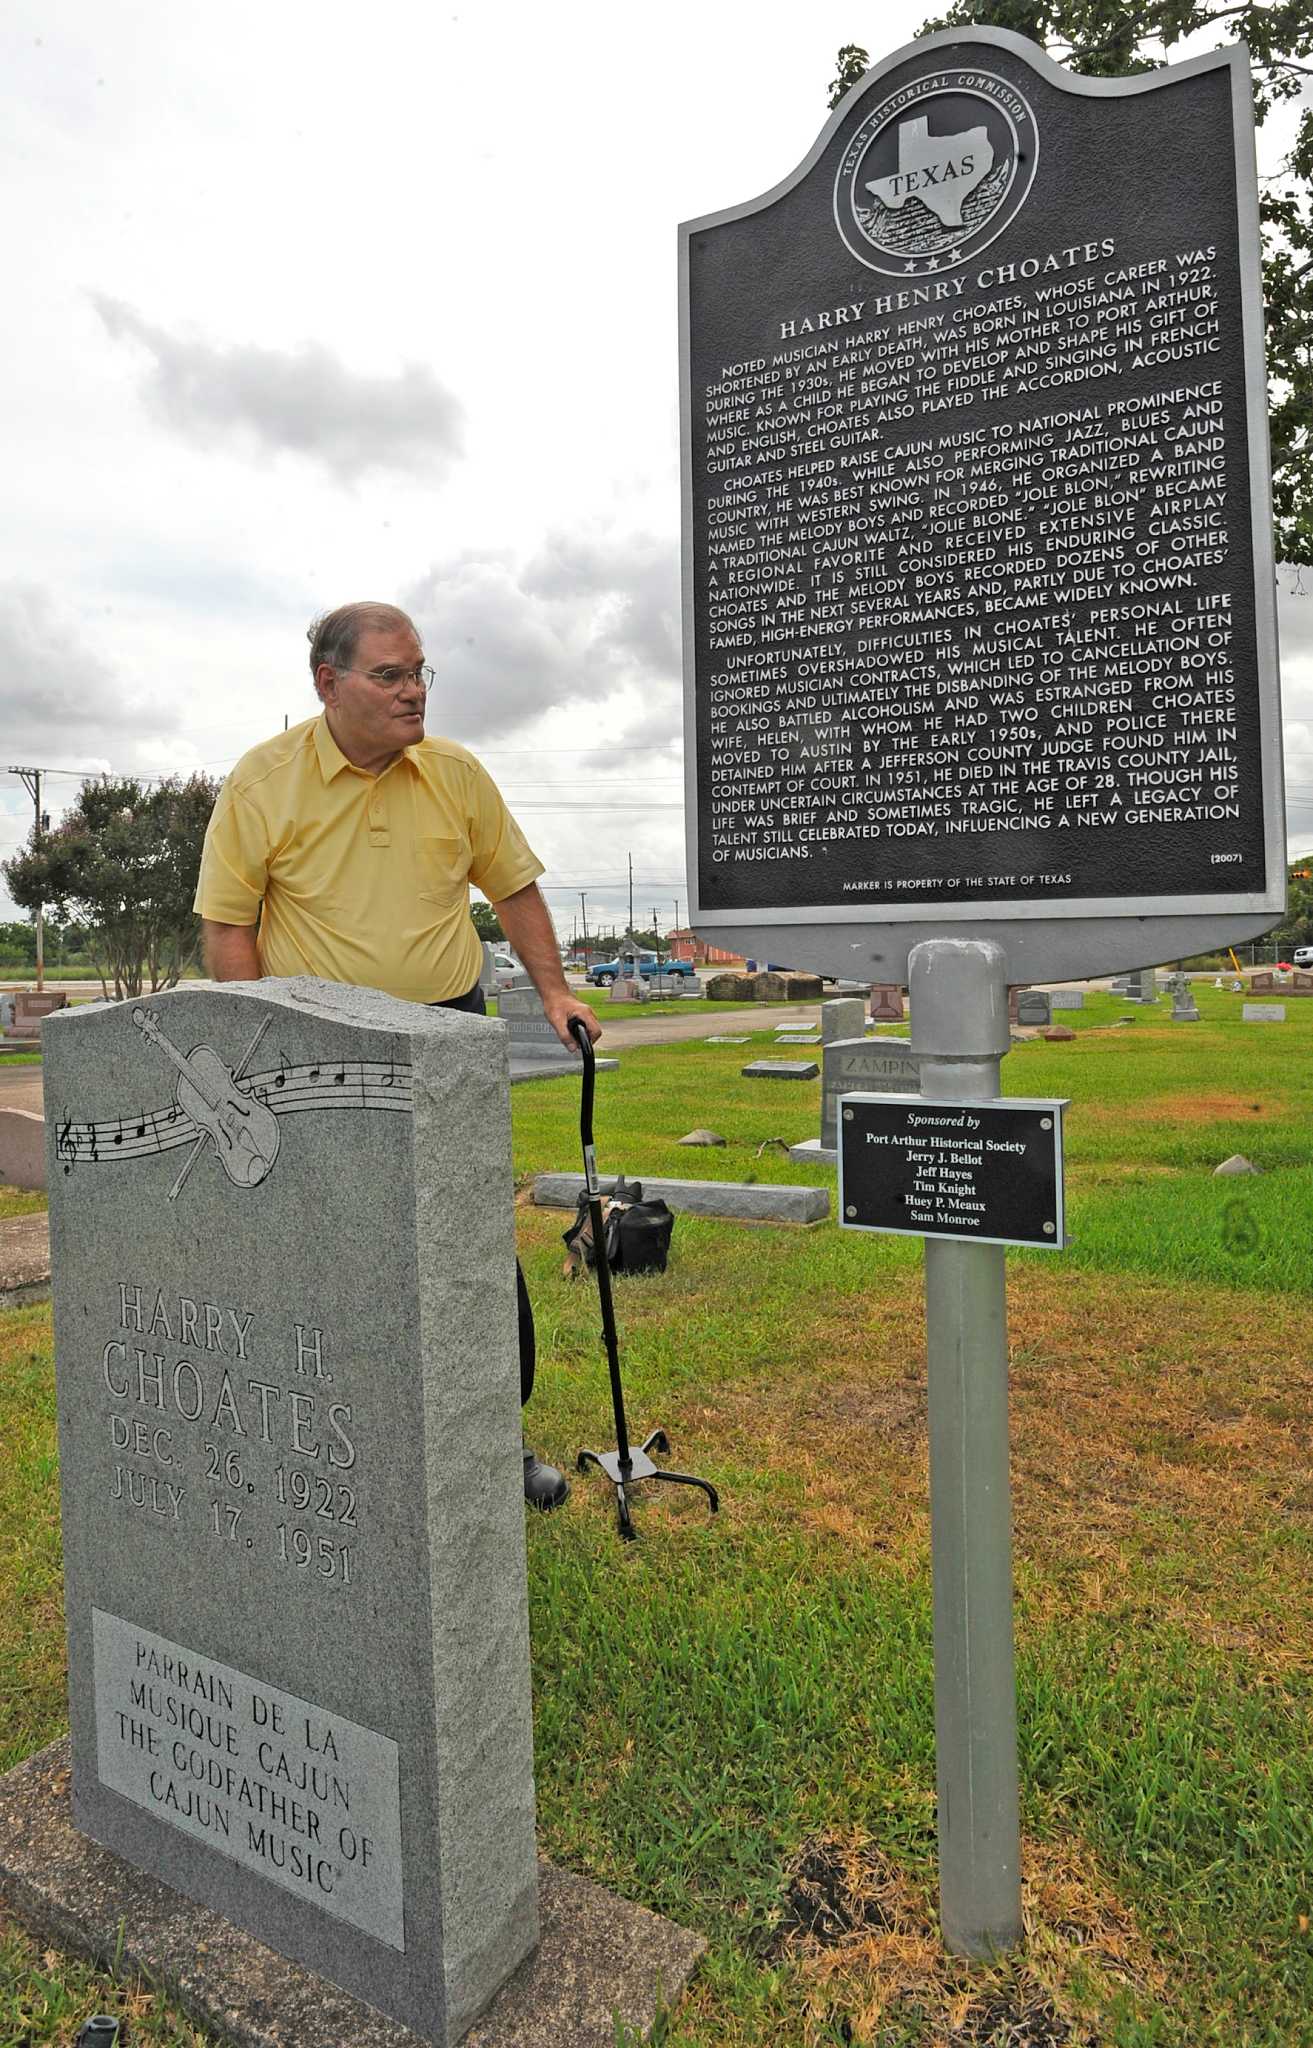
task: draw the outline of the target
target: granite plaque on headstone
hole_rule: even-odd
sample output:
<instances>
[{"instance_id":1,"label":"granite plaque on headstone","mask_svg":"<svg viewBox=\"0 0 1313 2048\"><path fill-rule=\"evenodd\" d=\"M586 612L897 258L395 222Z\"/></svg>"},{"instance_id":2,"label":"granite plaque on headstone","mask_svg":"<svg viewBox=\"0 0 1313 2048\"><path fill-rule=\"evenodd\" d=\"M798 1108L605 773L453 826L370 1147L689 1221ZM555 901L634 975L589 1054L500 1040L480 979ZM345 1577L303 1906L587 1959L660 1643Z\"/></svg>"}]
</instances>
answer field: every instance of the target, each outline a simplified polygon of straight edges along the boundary
<instances>
[{"instance_id":1,"label":"granite plaque on headstone","mask_svg":"<svg viewBox=\"0 0 1313 2048\"><path fill-rule=\"evenodd\" d=\"M537 1940L537 1906L506 1033L494 1022L310 979L178 992L52 1020L45 1033L45 1080L75 1822L99 1842L443 2047L458 2039Z\"/></svg>"},{"instance_id":2,"label":"granite plaque on headstone","mask_svg":"<svg viewBox=\"0 0 1313 2048\"><path fill-rule=\"evenodd\" d=\"M1243 1003L1242 1008L1242 1021L1271 1022L1285 1022L1286 1014L1284 1004L1272 1003Z\"/></svg>"},{"instance_id":3,"label":"granite plaque on headstone","mask_svg":"<svg viewBox=\"0 0 1313 2048\"><path fill-rule=\"evenodd\" d=\"M872 1022L902 1022L905 1014L902 989L899 985L877 984L872 987L870 997L870 1014Z\"/></svg>"},{"instance_id":4,"label":"granite plaque on headstone","mask_svg":"<svg viewBox=\"0 0 1313 2048\"><path fill-rule=\"evenodd\" d=\"M1085 1004L1085 994L1083 990L1070 988L1060 988L1050 991L1050 1002L1052 1010L1082 1010Z\"/></svg>"},{"instance_id":5,"label":"granite plaque on headstone","mask_svg":"<svg viewBox=\"0 0 1313 2048\"><path fill-rule=\"evenodd\" d=\"M831 971L856 964L904 981L907 948L928 936L997 938L1017 982L1106 973L1150 933L1168 958L1265 929L1284 906L1284 863L1259 224L1247 56L1235 45L1128 77L1081 78L1011 31L961 27L938 32L883 59L846 95L802 162L767 191L682 228L682 381L691 922L712 940Z\"/></svg>"}]
</instances>

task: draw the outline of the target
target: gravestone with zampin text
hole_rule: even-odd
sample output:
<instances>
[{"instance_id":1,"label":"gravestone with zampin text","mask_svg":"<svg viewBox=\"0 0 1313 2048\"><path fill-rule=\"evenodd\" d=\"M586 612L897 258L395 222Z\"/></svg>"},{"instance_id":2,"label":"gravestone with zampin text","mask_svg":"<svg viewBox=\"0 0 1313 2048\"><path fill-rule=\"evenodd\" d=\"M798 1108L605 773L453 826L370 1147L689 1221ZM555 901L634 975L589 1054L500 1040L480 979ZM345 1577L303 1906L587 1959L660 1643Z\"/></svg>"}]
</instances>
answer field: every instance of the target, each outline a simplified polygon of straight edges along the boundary
<instances>
[{"instance_id":1,"label":"gravestone with zampin text","mask_svg":"<svg viewBox=\"0 0 1313 2048\"><path fill-rule=\"evenodd\" d=\"M51 1021L44 1040L75 1824L99 1842L443 2047L459 2038L538 1939L506 1034L493 1022L307 979L181 992Z\"/></svg>"},{"instance_id":2,"label":"gravestone with zampin text","mask_svg":"<svg viewBox=\"0 0 1313 2048\"><path fill-rule=\"evenodd\" d=\"M919 1065L907 1040L858 1037L832 1041L823 1046L821 1121L820 1136L789 1147L791 1157L803 1162L837 1159L839 1102L843 1095L856 1091L915 1092L919 1086Z\"/></svg>"}]
</instances>

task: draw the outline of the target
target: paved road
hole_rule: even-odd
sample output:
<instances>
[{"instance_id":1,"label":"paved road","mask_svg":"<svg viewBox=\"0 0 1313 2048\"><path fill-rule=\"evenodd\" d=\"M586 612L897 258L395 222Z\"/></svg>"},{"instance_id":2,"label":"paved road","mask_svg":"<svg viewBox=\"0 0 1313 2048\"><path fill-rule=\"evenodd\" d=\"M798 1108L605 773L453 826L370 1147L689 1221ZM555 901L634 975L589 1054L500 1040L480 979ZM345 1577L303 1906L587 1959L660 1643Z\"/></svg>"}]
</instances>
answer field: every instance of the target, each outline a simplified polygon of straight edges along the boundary
<instances>
[{"instance_id":1,"label":"paved road","mask_svg":"<svg viewBox=\"0 0 1313 2048\"><path fill-rule=\"evenodd\" d=\"M43 1106L41 1064L0 1067L0 1108L15 1108L40 1112Z\"/></svg>"}]
</instances>

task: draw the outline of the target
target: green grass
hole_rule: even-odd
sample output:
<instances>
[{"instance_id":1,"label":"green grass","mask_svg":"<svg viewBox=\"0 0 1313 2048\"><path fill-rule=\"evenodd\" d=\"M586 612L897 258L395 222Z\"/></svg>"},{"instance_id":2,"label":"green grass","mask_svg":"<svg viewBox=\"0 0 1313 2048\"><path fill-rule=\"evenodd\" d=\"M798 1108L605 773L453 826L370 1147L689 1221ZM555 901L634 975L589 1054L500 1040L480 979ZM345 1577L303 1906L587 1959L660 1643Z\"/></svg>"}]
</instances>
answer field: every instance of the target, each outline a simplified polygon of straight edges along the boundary
<instances>
[{"instance_id":1,"label":"green grass","mask_svg":"<svg viewBox=\"0 0 1313 2048\"><path fill-rule=\"evenodd\" d=\"M1312 1429L1313 1003L1291 1002L1285 1027L1242 1026L1238 1001L1204 987L1196 1026L1092 997L1069 1042L1027 1041L1003 1063L1007 1093L1068 1096L1070 1251L1010 1258L1017 1653L1028 1940L992 1968L953 1963L936 1941L932 1661L919 1245L838 1230L743 1227L681 1216L666 1275L616 1283L630 1425L669 1429L676 1461L722 1488L722 1514L672 1487L638 1501L639 1545L619 1545L604 1482L583 1476L566 1511L528 1526L540 1834L554 1858L706 1934L710 1955L661 2037L666 2048L916 2048L936 2043L1069 2042L1073 2048L1313 2048L1313 1434ZM0 1316L0 1757L12 1762L60 1732L64 1717L49 1310ZM751 1082L738 1069L771 1041L769 1030L744 1047L631 1048L597 1083L596 1147L603 1172L793 1181L819 1178L763 1141L813 1133L820 1087ZM541 1344L530 1440L560 1463L611 1433L594 1284L561 1277L563 1213L521 1207L517 1223ZM131 2010L133 2039L158 2044L198 2040L165 1999L47 1956L13 1932L0 1947L0 2044L66 2042L89 2010ZM512 1092L517 1175L578 1166L578 1089L552 1080ZM783 1897L803 1851L844 1871L853 1930L834 1947L778 1935ZM1265 1169L1258 1178L1214 1180L1211 1167L1237 1150ZM682 1132L706 1123L727 1137L724 1150L679 1148Z\"/></svg>"}]
</instances>

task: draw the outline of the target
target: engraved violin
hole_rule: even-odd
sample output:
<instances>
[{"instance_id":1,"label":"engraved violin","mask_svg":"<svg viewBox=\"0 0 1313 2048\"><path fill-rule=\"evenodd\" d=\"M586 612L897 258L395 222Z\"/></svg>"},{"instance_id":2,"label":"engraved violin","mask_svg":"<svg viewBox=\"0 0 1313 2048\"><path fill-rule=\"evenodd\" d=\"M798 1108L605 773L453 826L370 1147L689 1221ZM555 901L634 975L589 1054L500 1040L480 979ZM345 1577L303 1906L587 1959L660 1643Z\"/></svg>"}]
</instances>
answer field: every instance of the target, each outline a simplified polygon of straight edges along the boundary
<instances>
[{"instance_id":1,"label":"engraved violin","mask_svg":"<svg viewBox=\"0 0 1313 2048\"><path fill-rule=\"evenodd\" d=\"M139 1006L133 1009L133 1023L179 1070L174 1099L202 1133L209 1136L225 1173L236 1186L255 1186L267 1176L277 1156L281 1136L276 1117L266 1103L253 1096L213 1048L201 1044L187 1054L180 1053L163 1032L154 1013Z\"/></svg>"}]
</instances>

